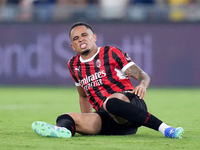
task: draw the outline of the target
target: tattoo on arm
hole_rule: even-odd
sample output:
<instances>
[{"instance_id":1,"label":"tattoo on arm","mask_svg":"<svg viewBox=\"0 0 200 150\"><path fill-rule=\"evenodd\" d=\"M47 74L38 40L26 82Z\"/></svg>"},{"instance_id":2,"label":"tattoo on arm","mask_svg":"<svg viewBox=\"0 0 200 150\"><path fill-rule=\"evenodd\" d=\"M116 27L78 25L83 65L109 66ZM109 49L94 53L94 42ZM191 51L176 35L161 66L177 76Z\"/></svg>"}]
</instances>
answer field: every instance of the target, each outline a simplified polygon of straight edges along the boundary
<instances>
[{"instance_id":1,"label":"tattoo on arm","mask_svg":"<svg viewBox=\"0 0 200 150\"><path fill-rule=\"evenodd\" d=\"M141 74L141 69L135 65L133 65L129 67L125 72L126 74L136 79L137 81L139 78L139 74Z\"/></svg>"},{"instance_id":2,"label":"tattoo on arm","mask_svg":"<svg viewBox=\"0 0 200 150\"><path fill-rule=\"evenodd\" d=\"M125 71L126 74L135 79L138 81L140 82L138 83L146 84L144 85L148 86L150 82L150 77L139 67L135 64L131 66Z\"/></svg>"}]
</instances>

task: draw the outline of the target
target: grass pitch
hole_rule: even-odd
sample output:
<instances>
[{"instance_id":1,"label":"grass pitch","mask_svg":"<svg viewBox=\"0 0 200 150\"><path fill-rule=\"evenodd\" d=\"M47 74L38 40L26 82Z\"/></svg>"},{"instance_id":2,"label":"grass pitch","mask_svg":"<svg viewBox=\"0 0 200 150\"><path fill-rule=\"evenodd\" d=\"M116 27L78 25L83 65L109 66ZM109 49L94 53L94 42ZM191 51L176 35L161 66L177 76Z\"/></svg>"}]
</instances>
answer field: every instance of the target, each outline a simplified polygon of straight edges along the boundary
<instances>
[{"instance_id":1,"label":"grass pitch","mask_svg":"<svg viewBox=\"0 0 200 150\"><path fill-rule=\"evenodd\" d=\"M200 116L199 118L200 110L199 111L200 103L200 89L191 89L187 88L177 89L148 89L147 95L145 100L148 106L148 110L153 114L165 122L175 127L180 126L184 128L185 132L182 139L173 139L165 138L161 133L145 127L140 128L136 135L120 136L85 136L77 134L73 137L69 139L47 138L39 136L32 131L31 126L32 122L37 121L43 121L54 124L57 117L59 115L66 112L79 112L78 95L75 88L6 88L0 87L0 150L13 150L11 149L19 150L60 150L64 149L71 150L117 150L123 149L130 150L128 149L137 150L164 150L168 149L173 150L173 149L190 150L200 150Z\"/></svg>"}]
</instances>

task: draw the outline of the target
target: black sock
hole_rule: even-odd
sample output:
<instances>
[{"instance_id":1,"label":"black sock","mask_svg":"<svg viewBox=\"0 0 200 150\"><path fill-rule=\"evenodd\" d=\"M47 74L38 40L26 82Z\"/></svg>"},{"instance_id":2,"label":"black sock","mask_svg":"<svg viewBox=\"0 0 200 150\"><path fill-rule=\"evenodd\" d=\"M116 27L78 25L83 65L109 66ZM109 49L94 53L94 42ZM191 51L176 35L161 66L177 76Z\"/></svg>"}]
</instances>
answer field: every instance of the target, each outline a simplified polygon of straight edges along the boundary
<instances>
[{"instance_id":1,"label":"black sock","mask_svg":"<svg viewBox=\"0 0 200 150\"><path fill-rule=\"evenodd\" d=\"M161 124L163 122L148 112L135 105L131 103L126 102L116 98L112 98L107 101L106 106L107 111L112 114L123 118L129 121L130 122L134 123L138 127L142 125L150 128L155 130L159 130L158 129Z\"/></svg>"},{"instance_id":2,"label":"black sock","mask_svg":"<svg viewBox=\"0 0 200 150\"><path fill-rule=\"evenodd\" d=\"M66 114L62 114L64 115L60 115L57 119L56 122L57 126L64 127L71 131L72 135L72 137L75 133L76 132L75 123L73 119L70 115Z\"/></svg>"}]
</instances>

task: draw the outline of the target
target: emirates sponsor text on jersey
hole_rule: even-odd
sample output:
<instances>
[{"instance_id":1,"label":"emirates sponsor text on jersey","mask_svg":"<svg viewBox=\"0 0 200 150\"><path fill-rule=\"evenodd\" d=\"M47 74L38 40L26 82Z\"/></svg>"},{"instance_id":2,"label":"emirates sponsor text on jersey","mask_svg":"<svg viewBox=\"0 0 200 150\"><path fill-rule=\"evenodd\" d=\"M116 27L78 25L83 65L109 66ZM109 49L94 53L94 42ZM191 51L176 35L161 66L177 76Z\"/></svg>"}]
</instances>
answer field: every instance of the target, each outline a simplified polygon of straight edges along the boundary
<instances>
[{"instance_id":1,"label":"emirates sponsor text on jersey","mask_svg":"<svg viewBox=\"0 0 200 150\"><path fill-rule=\"evenodd\" d=\"M104 70L97 72L89 76L87 76L81 80L79 80L79 82L85 90L87 90L94 87L103 85L102 77L105 77L106 75L106 74L105 70Z\"/></svg>"}]
</instances>

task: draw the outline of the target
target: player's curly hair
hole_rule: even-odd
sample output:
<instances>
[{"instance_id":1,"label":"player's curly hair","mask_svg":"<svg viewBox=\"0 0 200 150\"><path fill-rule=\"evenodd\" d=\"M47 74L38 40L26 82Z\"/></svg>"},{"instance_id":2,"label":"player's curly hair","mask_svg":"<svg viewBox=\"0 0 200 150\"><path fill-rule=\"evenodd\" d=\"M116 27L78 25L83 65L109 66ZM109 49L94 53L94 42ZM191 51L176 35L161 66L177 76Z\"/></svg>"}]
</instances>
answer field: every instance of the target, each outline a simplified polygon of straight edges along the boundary
<instances>
[{"instance_id":1,"label":"player's curly hair","mask_svg":"<svg viewBox=\"0 0 200 150\"><path fill-rule=\"evenodd\" d=\"M88 24L84 22L77 22L73 24L69 32L69 36L70 38L72 29L78 26L84 26L88 29L90 29L94 34L94 31L92 27Z\"/></svg>"}]
</instances>

